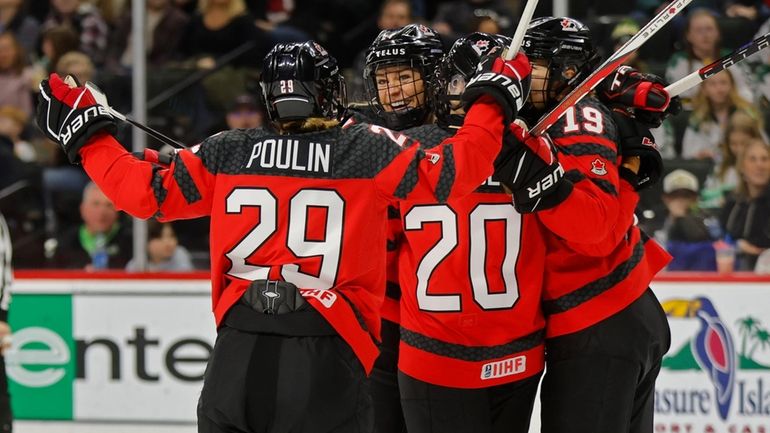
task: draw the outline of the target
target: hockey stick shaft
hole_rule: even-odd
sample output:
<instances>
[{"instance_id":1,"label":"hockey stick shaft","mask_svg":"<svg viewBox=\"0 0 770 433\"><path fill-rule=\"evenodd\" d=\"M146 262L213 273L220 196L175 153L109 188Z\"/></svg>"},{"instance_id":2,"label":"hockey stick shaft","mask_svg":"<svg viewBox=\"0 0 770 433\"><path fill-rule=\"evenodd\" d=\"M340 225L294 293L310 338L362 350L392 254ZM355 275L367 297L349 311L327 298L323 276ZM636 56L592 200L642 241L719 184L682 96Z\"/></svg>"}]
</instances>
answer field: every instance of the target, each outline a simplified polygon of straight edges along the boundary
<instances>
[{"instance_id":1,"label":"hockey stick shaft","mask_svg":"<svg viewBox=\"0 0 770 433\"><path fill-rule=\"evenodd\" d=\"M528 0L525 6L521 17L512 39L511 43L504 57L505 60L511 60L518 52L521 46L524 37L534 14L538 1L539 0Z\"/></svg>"},{"instance_id":2,"label":"hockey stick shaft","mask_svg":"<svg viewBox=\"0 0 770 433\"><path fill-rule=\"evenodd\" d=\"M574 105L590 92L596 85L613 72L627 60L631 54L647 41L660 29L684 9L693 0L675 0L663 9L648 23L579 84L549 112L543 116L531 130L532 134L542 134L566 112L568 108Z\"/></svg>"},{"instance_id":3,"label":"hockey stick shaft","mask_svg":"<svg viewBox=\"0 0 770 433\"><path fill-rule=\"evenodd\" d=\"M727 69L744 60L750 56L770 46L770 33L767 33L762 36L746 44L725 56L671 84L665 88L671 97L678 96L708 78L722 71Z\"/></svg>"},{"instance_id":4,"label":"hockey stick shaft","mask_svg":"<svg viewBox=\"0 0 770 433\"><path fill-rule=\"evenodd\" d=\"M97 103L102 106L114 117L138 128L157 140L163 143L179 149L184 149L188 147L175 140L152 128L135 121L114 109L109 105L105 94L95 85L92 83L88 82L84 85L91 93Z\"/></svg>"}]
</instances>

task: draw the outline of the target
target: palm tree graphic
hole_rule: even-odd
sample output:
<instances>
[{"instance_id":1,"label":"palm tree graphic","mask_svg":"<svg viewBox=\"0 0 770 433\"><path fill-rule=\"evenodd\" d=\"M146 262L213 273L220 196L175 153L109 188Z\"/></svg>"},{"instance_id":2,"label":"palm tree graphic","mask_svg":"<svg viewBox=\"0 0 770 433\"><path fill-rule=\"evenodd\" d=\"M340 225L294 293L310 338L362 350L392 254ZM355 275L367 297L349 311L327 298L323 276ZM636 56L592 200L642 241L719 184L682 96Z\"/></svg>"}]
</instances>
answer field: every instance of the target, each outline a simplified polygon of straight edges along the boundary
<instances>
[{"instance_id":1,"label":"palm tree graphic","mask_svg":"<svg viewBox=\"0 0 770 433\"><path fill-rule=\"evenodd\" d=\"M755 351L759 348L763 351L768 348L770 348L770 332L766 329L757 328L755 332L751 335L755 341L751 349L748 357L753 358Z\"/></svg>"},{"instance_id":2,"label":"palm tree graphic","mask_svg":"<svg viewBox=\"0 0 770 433\"><path fill-rule=\"evenodd\" d=\"M741 349L740 356L746 357L746 352L747 340L753 337L760 324L759 320L751 316L747 316L737 321L739 328L739 334L741 335L742 339Z\"/></svg>"}]
</instances>

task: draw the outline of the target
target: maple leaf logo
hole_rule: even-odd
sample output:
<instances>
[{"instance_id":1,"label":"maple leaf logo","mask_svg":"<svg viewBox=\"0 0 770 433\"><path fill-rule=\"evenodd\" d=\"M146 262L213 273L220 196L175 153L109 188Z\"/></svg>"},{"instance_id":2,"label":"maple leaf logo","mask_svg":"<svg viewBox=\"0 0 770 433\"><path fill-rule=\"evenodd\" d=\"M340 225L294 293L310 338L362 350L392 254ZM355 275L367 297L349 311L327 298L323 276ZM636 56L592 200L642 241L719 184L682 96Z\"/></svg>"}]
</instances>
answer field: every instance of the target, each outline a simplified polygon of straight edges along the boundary
<instances>
[{"instance_id":1,"label":"maple leaf logo","mask_svg":"<svg viewBox=\"0 0 770 433\"><path fill-rule=\"evenodd\" d=\"M598 175L602 176L607 174L606 168L606 164L604 162L597 158L591 163L592 169L591 167L591 172L597 175Z\"/></svg>"}]
</instances>

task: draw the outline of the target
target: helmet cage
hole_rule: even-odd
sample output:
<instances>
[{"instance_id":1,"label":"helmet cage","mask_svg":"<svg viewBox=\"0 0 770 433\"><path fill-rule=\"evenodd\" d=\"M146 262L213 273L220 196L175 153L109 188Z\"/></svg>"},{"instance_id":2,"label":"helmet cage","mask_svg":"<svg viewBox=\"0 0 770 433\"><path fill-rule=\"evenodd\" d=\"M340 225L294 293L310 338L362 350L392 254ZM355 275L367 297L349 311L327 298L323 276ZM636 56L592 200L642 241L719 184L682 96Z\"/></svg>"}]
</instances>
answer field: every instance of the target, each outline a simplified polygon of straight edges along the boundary
<instances>
[{"instance_id":1,"label":"helmet cage","mask_svg":"<svg viewBox=\"0 0 770 433\"><path fill-rule=\"evenodd\" d=\"M436 116L445 123L452 124L456 123L464 115L452 116L451 111L460 107L461 97L470 78L477 73L479 61L495 47L504 48L509 47L511 39L506 36L476 32L457 40L450 49L440 63L437 72L435 98L435 106Z\"/></svg>"},{"instance_id":2,"label":"helmet cage","mask_svg":"<svg viewBox=\"0 0 770 433\"><path fill-rule=\"evenodd\" d=\"M422 62L411 59L392 59L369 63L364 70L364 82L368 101L376 116L383 120L384 126L392 129L401 130L422 124L432 111L432 84L426 76ZM399 83L395 86L399 86L401 95L410 95L409 99L414 98L418 100L416 106L387 110L386 105L392 106L389 102L380 100L380 92L390 95L393 88L387 76L383 83L378 83L377 71L394 67L401 67L407 70L411 71L412 79L399 77ZM387 75L396 74L397 70L388 70ZM417 89L421 83L422 90Z\"/></svg>"},{"instance_id":3,"label":"helmet cage","mask_svg":"<svg viewBox=\"0 0 770 433\"><path fill-rule=\"evenodd\" d=\"M443 54L443 45L437 33L424 25L410 24L398 30L382 30L367 50L363 76L367 99L375 115L379 117L387 128L401 130L424 123L433 110L433 96L435 88L435 69ZM404 93L413 98L418 98L419 102L416 107L393 110L391 104L380 100L380 92L391 90L377 83L377 72L385 68L398 66L408 68L420 75L420 79L400 84ZM421 79L423 87L421 92L414 88L408 90L407 86L417 86Z\"/></svg>"},{"instance_id":4,"label":"helmet cage","mask_svg":"<svg viewBox=\"0 0 770 433\"><path fill-rule=\"evenodd\" d=\"M547 110L555 106L565 93L574 88L588 76L600 61L600 57L591 41L591 37L589 29L578 21L567 18L554 18L550 17L540 19L533 23L524 38L522 48L533 64L538 60L544 60L547 68L546 81L544 88L544 99ZM537 92L539 87L533 85L533 92ZM537 79L533 75L533 82Z\"/></svg>"}]
</instances>

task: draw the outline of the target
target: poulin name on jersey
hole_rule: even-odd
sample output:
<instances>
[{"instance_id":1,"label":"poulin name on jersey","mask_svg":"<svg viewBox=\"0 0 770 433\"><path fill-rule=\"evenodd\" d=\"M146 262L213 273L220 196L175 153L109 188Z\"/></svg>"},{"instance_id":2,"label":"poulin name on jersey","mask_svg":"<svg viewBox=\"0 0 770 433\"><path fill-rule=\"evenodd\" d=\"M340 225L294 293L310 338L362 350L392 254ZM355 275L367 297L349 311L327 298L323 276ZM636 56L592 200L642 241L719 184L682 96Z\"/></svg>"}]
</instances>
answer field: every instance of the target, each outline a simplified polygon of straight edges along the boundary
<instances>
[{"instance_id":1,"label":"poulin name on jersey","mask_svg":"<svg viewBox=\"0 0 770 433\"><path fill-rule=\"evenodd\" d=\"M526 356L522 355L488 363L483 365L481 371L481 379L484 380L494 379L498 378L522 373L526 371Z\"/></svg>"},{"instance_id":2,"label":"poulin name on jersey","mask_svg":"<svg viewBox=\"0 0 770 433\"><path fill-rule=\"evenodd\" d=\"M309 172L331 174L331 145L327 143L319 143L295 139L277 138L271 138L258 142L253 145L251 154L246 165L247 170L253 167L258 171L295 172Z\"/></svg>"}]
</instances>

